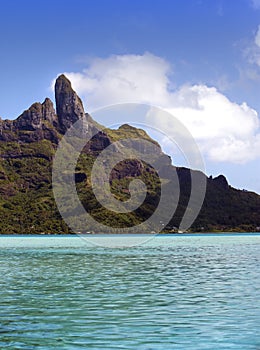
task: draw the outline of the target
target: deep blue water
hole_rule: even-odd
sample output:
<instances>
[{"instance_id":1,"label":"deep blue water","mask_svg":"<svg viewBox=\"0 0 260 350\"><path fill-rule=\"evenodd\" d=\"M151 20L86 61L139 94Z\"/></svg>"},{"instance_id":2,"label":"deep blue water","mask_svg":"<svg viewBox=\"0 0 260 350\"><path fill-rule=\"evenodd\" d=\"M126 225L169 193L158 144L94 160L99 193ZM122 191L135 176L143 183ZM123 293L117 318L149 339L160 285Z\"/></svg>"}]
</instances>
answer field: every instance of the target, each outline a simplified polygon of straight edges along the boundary
<instances>
[{"instance_id":1,"label":"deep blue water","mask_svg":"<svg viewBox=\"0 0 260 350\"><path fill-rule=\"evenodd\" d=\"M0 236L0 349L137 349L220 350L225 349L260 350L260 235L208 235L162 236L158 235L134 247L127 247L127 237L104 236L101 247L78 237L44 237ZM107 247L109 242L118 248Z\"/></svg>"}]
</instances>

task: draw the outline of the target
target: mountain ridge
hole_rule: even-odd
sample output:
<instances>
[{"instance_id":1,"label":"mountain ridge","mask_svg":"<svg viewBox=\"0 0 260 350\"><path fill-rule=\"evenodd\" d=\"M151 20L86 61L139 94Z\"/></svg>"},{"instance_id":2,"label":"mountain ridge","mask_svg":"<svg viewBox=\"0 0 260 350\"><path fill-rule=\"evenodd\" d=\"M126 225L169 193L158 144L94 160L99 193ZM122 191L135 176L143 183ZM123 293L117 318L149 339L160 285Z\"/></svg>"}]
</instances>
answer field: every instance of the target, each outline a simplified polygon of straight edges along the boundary
<instances>
[{"instance_id":1,"label":"mountain ridge","mask_svg":"<svg viewBox=\"0 0 260 350\"><path fill-rule=\"evenodd\" d=\"M84 206L96 219L119 228L125 225L135 225L149 217L158 203L160 194L158 177L150 165L133 159L121 163L111 172L110 179L111 191L118 200L129 200L129 192L128 187L131 179L140 178L148 185L148 194L145 203L135 212L128 215L119 215L117 219L105 211L97 202L90 188L90 171L96 156L115 141L119 141L126 136L131 137L135 136L140 139L140 146L143 146L141 139L159 144L148 136L145 131L126 124L121 126L116 130L105 128L98 132L98 123L85 111L81 100L73 89L70 82L65 75L60 75L57 79L55 85L55 93L56 111L51 100L47 97L42 103L38 102L34 103L15 120L0 120L0 233L67 233L71 232L60 216L53 197L51 179L52 161L59 142L67 130L78 120L86 118L85 128L84 132L94 135L93 139L87 144L75 170L75 178L80 199ZM254 231L260 229L260 196L252 192L243 191L232 188L223 175L212 178L202 174L206 177L207 185L207 191L201 211L191 228L192 231L223 230L232 231ZM181 194L176 212L164 231L169 232L177 231L189 199L191 188L191 174L195 171L182 167L174 167L169 157L159 150L165 179L167 180L167 171L172 167L176 169L180 183Z\"/></svg>"}]
</instances>

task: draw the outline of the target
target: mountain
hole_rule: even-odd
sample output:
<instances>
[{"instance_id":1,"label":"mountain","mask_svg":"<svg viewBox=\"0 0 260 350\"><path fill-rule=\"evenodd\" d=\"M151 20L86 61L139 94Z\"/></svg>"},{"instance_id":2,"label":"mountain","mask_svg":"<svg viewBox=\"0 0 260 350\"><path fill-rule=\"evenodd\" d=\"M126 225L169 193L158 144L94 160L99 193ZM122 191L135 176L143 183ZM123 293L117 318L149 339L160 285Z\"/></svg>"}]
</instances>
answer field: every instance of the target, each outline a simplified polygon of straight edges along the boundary
<instances>
[{"instance_id":1,"label":"mountain","mask_svg":"<svg viewBox=\"0 0 260 350\"><path fill-rule=\"evenodd\" d=\"M102 128L90 115L85 113L82 102L65 76L61 74L56 81L55 88L56 111L51 100L47 98L43 103L36 102L15 120L0 120L0 233L71 233L70 229L61 217L53 196L52 183L52 166L54 157L60 141L68 129L78 121L85 120L82 132L88 134L90 139L82 150L75 169L75 181L79 198L86 211L101 224L106 224L121 230L125 227L130 227L147 221L160 203L160 196L163 191L170 193L175 184L171 177L172 172L177 173L180 186L180 196L177 208L169 223L164 228L165 232L177 231L181 223L188 204L191 192L191 180L194 175L205 180L207 187L205 198L200 213L190 229L194 231L251 231L260 230L260 196L252 192L232 188L223 175L213 178L186 168L177 168L171 165L171 159L162 152L157 142L151 139L144 130L136 128L126 124L115 130ZM147 144L155 145L159 163L160 179L156 170L147 161L130 158L119 162L112 170L109 177L110 188L114 198L122 202L130 198L129 185L133 179L142 179L147 187L147 193L142 205L129 213L122 213L116 214L111 210L106 209L97 201L90 182L90 173L96 157L107 147L113 147L116 141L118 146L112 150L119 156L122 149L126 150L128 146L121 140L126 138L138 140L134 147L153 153L153 147ZM73 212L70 203L66 203L67 212ZM95 231L96 227L88 226L85 231ZM65 178L70 175L64 171L61 175ZM162 221L167 208L161 211ZM151 232L154 228L150 226L146 229Z\"/></svg>"}]
</instances>

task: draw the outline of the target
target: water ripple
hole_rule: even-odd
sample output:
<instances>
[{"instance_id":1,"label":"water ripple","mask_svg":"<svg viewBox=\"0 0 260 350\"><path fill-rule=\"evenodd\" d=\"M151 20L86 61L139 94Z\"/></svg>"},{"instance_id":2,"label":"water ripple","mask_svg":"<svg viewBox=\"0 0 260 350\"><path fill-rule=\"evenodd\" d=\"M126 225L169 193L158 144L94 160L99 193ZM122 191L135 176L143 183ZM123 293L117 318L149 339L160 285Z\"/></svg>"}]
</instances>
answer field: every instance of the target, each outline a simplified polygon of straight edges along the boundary
<instances>
[{"instance_id":1,"label":"water ripple","mask_svg":"<svg viewBox=\"0 0 260 350\"><path fill-rule=\"evenodd\" d=\"M10 247L0 249L0 302L0 349L7 349L128 349L146 350L150 349L207 350L260 350L260 297L260 256L259 252L260 240L251 237L222 241L193 237L192 240L165 244L165 238L156 237L153 246L123 249L113 249L68 247L64 248L64 244L53 247Z\"/></svg>"}]
</instances>

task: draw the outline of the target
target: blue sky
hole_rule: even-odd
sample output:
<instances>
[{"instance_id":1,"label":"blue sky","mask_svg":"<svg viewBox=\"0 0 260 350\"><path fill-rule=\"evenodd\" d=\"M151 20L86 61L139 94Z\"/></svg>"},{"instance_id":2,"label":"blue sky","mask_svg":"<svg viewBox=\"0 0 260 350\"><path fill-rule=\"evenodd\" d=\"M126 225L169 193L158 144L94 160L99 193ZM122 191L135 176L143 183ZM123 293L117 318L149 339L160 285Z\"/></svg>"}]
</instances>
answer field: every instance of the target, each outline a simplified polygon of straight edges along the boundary
<instances>
[{"instance_id":1,"label":"blue sky","mask_svg":"<svg viewBox=\"0 0 260 350\"><path fill-rule=\"evenodd\" d=\"M260 130L259 126L260 104L260 0L192 0L188 1L174 0L114 0L36 1L0 0L0 91L1 95L0 114L2 118L14 119L35 101L43 101L46 96L54 97L50 88L53 80L59 73L66 72L84 101L85 109L91 111L108 104L124 102L139 102L158 105L172 113L182 121L193 135L203 154L207 175L224 173L232 186L260 192ZM159 119L153 123L156 127L161 128ZM122 85L122 75L125 81Z\"/></svg>"}]
</instances>

